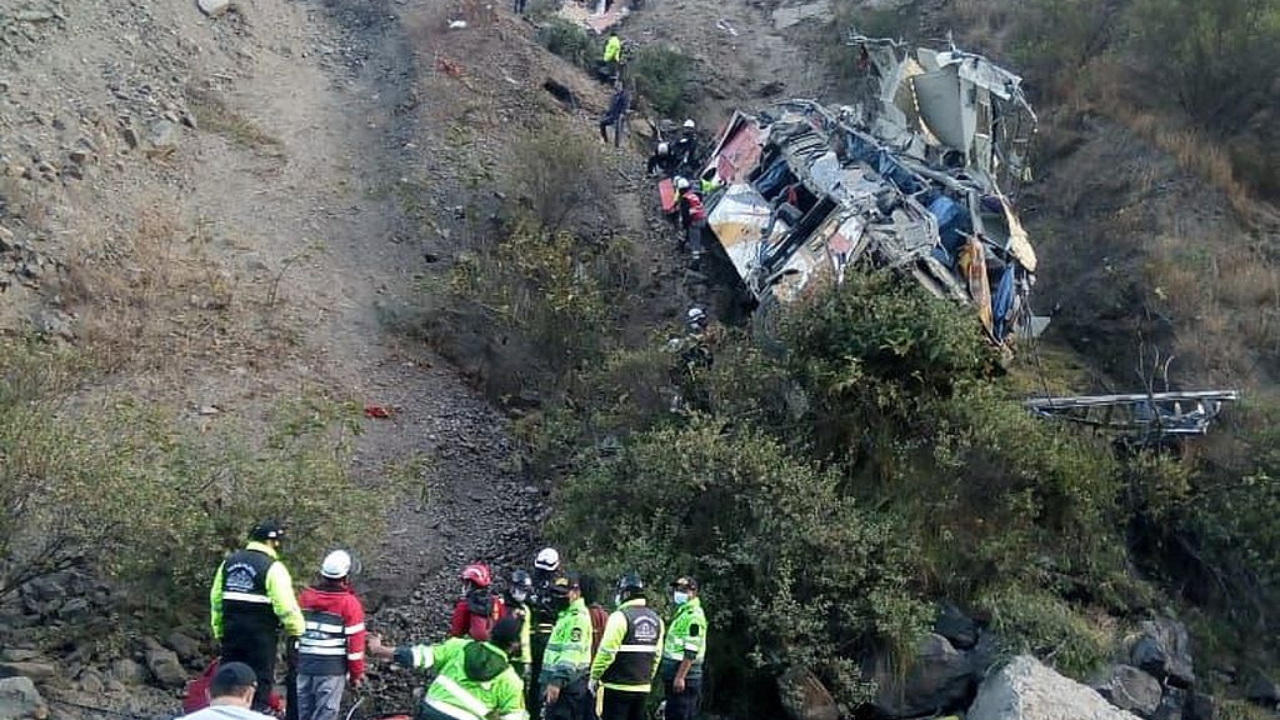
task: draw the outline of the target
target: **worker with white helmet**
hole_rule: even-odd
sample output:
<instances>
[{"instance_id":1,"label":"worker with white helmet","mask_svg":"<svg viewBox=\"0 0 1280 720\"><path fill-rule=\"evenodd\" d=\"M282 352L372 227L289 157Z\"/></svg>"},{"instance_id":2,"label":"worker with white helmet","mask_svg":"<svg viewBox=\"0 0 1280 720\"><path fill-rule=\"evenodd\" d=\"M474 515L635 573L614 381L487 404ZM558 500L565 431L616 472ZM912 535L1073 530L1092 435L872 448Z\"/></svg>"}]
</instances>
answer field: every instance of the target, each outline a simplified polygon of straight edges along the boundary
<instances>
[{"instance_id":1,"label":"worker with white helmet","mask_svg":"<svg viewBox=\"0 0 1280 720\"><path fill-rule=\"evenodd\" d=\"M674 144L672 151L675 157L677 167L683 172L693 175L697 175L697 149L698 141L696 131L696 123L691 119L686 119L683 124L679 135Z\"/></svg>"},{"instance_id":2,"label":"worker with white helmet","mask_svg":"<svg viewBox=\"0 0 1280 720\"><path fill-rule=\"evenodd\" d=\"M534 679L526 689L528 709L531 717L539 717L543 699L537 680L540 674L545 650L557 620L559 608L555 607L552 588L556 579L560 576L561 562L558 550L547 546L536 553L532 578L532 589L527 601L531 615L531 652L530 677Z\"/></svg>"},{"instance_id":3,"label":"worker with white helmet","mask_svg":"<svg viewBox=\"0 0 1280 720\"><path fill-rule=\"evenodd\" d=\"M305 619L305 632L299 642L297 688L298 720L336 720L347 682L357 687L363 680L365 665L365 643L364 610L361 602L352 589L350 578L353 562L348 551L336 550L326 556L321 566L320 581L302 592L300 602Z\"/></svg>"}]
</instances>

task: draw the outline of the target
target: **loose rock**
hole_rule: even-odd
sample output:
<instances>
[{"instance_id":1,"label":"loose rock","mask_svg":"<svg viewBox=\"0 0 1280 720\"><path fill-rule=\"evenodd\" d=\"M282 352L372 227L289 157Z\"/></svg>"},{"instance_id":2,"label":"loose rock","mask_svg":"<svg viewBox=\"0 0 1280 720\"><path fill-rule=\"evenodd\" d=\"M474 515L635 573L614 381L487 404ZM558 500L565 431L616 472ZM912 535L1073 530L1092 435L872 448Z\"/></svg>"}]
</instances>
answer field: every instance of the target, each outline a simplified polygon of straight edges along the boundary
<instances>
[{"instance_id":1,"label":"loose rock","mask_svg":"<svg viewBox=\"0 0 1280 720\"><path fill-rule=\"evenodd\" d=\"M120 658L111 664L110 674L111 678L124 685L135 685L142 684L146 679L146 670L138 663L133 660L126 658Z\"/></svg>"},{"instance_id":2,"label":"loose rock","mask_svg":"<svg viewBox=\"0 0 1280 720\"><path fill-rule=\"evenodd\" d=\"M188 679L187 675L176 653L164 647L151 638L146 641L145 654L146 664L151 673L159 684L164 687L176 688L184 686Z\"/></svg>"},{"instance_id":3,"label":"loose rock","mask_svg":"<svg viewBox=\"0 0 1280 720\"><path fill-rule=\"evenodd\" d=\"M811 672L799 667L794 667L777 680L783 706L791 720L840 720L839 709L829 691Z\"/></svg>"},{"instance_id":4,"label":"loose rock","mask_svg":"<svg viewBox=\"0 0 1280 720\"><path fill-rule=\"evenodd\" d=\"M230 0L198 0L197 4L201 12L210 17L216 17L222 15L230 8L231 4Z\"/></svg>"},{"instance_id":5,"label":"loose rock","mask_svg":"<svg viewBox=\"0 0 1280 720\"><path fill-rule=\"evenodd\" d=\"M1145 716L1150 715L1160 706L1163 690L1158 680L1139 669L1128 665L1116 665L1109 669L1104 677L1093 686L1102 696L1121 709L1130 710Z\"/></svg>"},{"instance_id":6,"label":"loose rock","mask_svg":"<svg viewBox=\"0 0 1280 720\"><path fill-rule=\"evenodd\" d=\"M37 720L43 720L48 717L49 712L46 703L29 678L19 677L0 679L0 718L16 720L23 720L30 718Z\"/></svg>"},{"instance_id":7,"label":"loose rock","mask_svg":"<svg viewBox=\"0 0 1280 720\"><path fill-rule=\"evenodd\" d=\"M899 678L886 657L876 657L871 668L864 668L864 673L877 682L877 695L873 705L880 714L891 717L913 717L959 709L971 698L978 681L978 669L969 655L956 649L946 638L936 634L931 634L922 641L910 663L906 678Z\"/></svg>"},{"instance_id":8,"label":"loose rock","mask_svg":"<svg viewBox=\"0 0 1280 720\"><path fill-rule=\"evenodd\" d=\"M935 625L935 632L950 641L955 648L964 650L974 647L978 642L979 628L977 623L952 603L947 602L943 604Z\"/></svg>"},{"instance_id":9,"label":"loose rock","mask_svg":"<svg viewBox=\"0 0 1280 720\"><path fill-rule=\"evenodd\" d=\"M0 677L23 677L35 680L42 680L47 679L55 675L56 669L52 664L33 661L0 663Z\"/></svg>"},{"instance_id":10,"label":"loose rock","mask_svg":"<svg viewBox=\"0 0 1280 720\"><path fill-rule=\"evenodd\" d=\"M167 120L159 120L150 127L147 138L147 154L154 157L161 157L170 155L177 149L180 130L177 124Z\"/></svg>"},{"instance_id":11,"label":"loose rock","mask_svg":"<svg viewBox=\"0 0 1280 720\"><path fill-rule=\"evenodd\" d=\"M185 663L189 663L202 657L200 643L196 640L180 632L174 631L166 639L166 643L168 647L175 651L180 659Z\"/></svg>"},{"instance_id":12,"label":"loose rock","mask_svg":"<svg viewBox=\"0 0 1280 720\"><path fill-rule=\"evenodd\" d=\"M1034 657L1025 655L1015 657L997 673L983 682L965 720L1138 720L1137 716L1113 706L1094 690L1061 675L1041 663Z\"/></svg>"},{"instance_id":13,"label":"loose rock","mask_svg":"<svg viewBox=\"0 0 1280 720\"><path fill-rule=\"evenodd\" d=\"M1181 623L1167 618L1144 622L1140 626L1142 635L1130 650L1131 663L1160 680L1168 679L1168 683L1176 687L1189 688L1195 683L1189 636L1185 626Z\"/></svg>"}]
</instances>

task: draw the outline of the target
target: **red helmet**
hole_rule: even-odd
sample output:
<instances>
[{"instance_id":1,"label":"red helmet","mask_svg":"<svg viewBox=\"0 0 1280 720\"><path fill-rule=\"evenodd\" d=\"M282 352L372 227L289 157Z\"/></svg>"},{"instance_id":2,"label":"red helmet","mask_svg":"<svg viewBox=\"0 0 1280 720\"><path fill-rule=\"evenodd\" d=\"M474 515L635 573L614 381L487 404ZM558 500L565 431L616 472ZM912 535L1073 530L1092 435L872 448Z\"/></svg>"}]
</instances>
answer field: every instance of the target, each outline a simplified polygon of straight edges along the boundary
<instances>
[{"instance_id":1,"label":"red helmet","mask_svg":"<svg viewBox=\"0 0 1280 720\"><path fill-rule=\"evenodd\" d=\"M470 581L477 586L483 588L488 587L491 583L491 576L489 568L485 565L481 563L473 563L465 567L462 571L460 577L463 580Z\"/></svg>"}]
</instances>

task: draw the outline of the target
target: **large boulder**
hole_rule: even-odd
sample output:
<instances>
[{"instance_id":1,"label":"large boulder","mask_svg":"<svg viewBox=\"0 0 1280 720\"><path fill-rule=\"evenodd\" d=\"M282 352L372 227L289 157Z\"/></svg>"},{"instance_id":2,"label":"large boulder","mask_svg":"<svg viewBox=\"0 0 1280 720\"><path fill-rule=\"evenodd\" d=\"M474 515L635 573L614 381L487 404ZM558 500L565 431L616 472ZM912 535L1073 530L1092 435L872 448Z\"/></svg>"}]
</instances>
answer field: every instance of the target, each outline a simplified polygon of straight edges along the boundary
<instances>
[{"instance_id":1,"label":"large boulder","mask_svg":"<svg viewBox=\"0 0 1280 720\"><path fill-rule=\"evenodd\" d=\"M34 680L45 680L52 677L56 674L56 669L52 663L33 660L18 662L0 662L0 678L13 677L25 677Z\"/></svg>"},{"instance_id":2,"label":"large boulder","mask_svg":"<svg viewBox=\"0 0 1280 720\"><path fill-rule=\"evenodd\" d=\"M0 720L43 720L48 717L49 711L45 702L30 679L23 677L0 679Z\"/></svg>"},{"instance_id":3,"label":"large boulder","mask_svg":"<svg viewBox=\"0 0 1280 720\"><path fill-rule=\"evenodd\" d=\"M1196 692L1191 694L1186 703L1183 714L1184 720L1216 720L1217 714L1217 704L1214 696L1203 693Z\"/></svg>"},{"instance_id":4,"label":"large boulder","mask_svg":"<svg viewBox=\"0 0 1280 720\"><path fill-rule=\"evenodd\" d=\"M970 654L956 649L946 638L938 634L930 634L923 639L909 663L905 677L900 676L891 665L887 655L875 656L863 674L876 682L877 692L873 704L877 713L883 716L901 718L943 713L963 707L973 695L982 669Z\"/></svg>"},{"instance_id":5,"label":"large boulder","mask_svg":"<svg viewBox=\"0 0 1280 720\"><path fill-rule=\"evenodd\" d=\"M1250 701L1263 706L1274 708L1280 701L1280 684L1268 677L1261 675L1256 675L1249 683L1245 692L1245 697Z\"/></svg>"},{"instance_id":6,"label":"large boulder","mask_svg":"<svg viewBox=\"0 0 1280 720\"><path fill-rule=\"evenodd\" d=\"M1165 692L1163 697L1155 712L1148 716L1153 720L1183 720L1185 708L1190 698L1190 691L1175 687L1168 687Z\"/></svg>"},{"instance_id":7,"label":"large boulder","mask_svg":"<svg viewBox=\"0 0 1280 720\"><path fill-rule=\"evenodd\" d=\"M153 639L147 638L144 649L146 666L159 685L170 688L184 687L188 680L187 674L175 652L164 647Z\"/></svg>"},{"instance_id":8,"label":"large boulder","mask_svg":"<svg viewBox=\"0 0 1280 720\"><path fill-rule=\"evenodd\" d=\"M191 637L181 632L175 630L174 632L170 633L166 639L166 645L177 653L178 657L185 663L191 663L201 658L202 654L199 642Z\"/></svg>"},{"instance_id":9,"label":"large boulder","mask_svg":"<svg viewBox=\"0 0 1280 720\"><path fill-rule=\"evenodd\" d=\"M840 720L840 713L836 703L824 685L808 670L794 666L778 679L780 698L790 720Z\"/></svg>"},{"instance_id":10,"label":"large boulder","mask_svg":"<svg viewBox=\"0 0 1280 720\"><path fill-rule=\"evenodd\" d=\"M1130 665L1117 665L1108 669L1102 677L1090 685L1114 705L1122 709L1132 711L1140 715L1149 716L1155 713L1161 702L1163 689L1159 681L1149 674Z\"/></svg>"},{"instance_id":11,"label":"large boulder","mask_svg":"<svg viewBox=\"0 0 1280 720\"><path fill-rule=\"evenodd\" d=\"M982 683L965 720L1138 720L1137 716L1113 706L1094 690L1059 674L1030 656L1023 655L1014 658L996 673Z\"/></svg>"},{"instance_id":12,"label":"large boulder","mask_svg":"<svg viewBox=\"0 0 1280 720\"><path fill-rule=\"evenodd\" d=\"M1140 635L1130 650L1130 663L1162 681L1167 680L1168 684L1180 688L1191 688L1195 682L1188 630L1182 623L1166 618L1143 622L1140 626Z\"/></svg>"}]
</instances>

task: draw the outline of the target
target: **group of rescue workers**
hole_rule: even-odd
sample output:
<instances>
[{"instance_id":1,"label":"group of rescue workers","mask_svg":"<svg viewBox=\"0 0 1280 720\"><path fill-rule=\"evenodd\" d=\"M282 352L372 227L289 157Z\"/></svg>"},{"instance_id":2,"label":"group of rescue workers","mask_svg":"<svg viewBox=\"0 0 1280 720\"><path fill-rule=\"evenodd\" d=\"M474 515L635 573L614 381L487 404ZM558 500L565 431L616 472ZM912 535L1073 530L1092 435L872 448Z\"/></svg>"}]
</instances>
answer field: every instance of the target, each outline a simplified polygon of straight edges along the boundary
<instances>
[{"instance_id":1,"label":"group of rescue workers","mask_svg":"<svg viewBox=\"0 0 1280 720\"><path fill-rule=\"evenodd\" d=\"M434 674L416 711L417 720L641 720L655 677L660 675L665 694L660 709L667 720L688 720L698 712L707 644L707 623L694 577L680 577L669 584L675 612L667 623L647 604L645 582L634 572L618 578L612 614L596 602L594 578L563 570L557 550L548 547L537 553L532 572L514 570L499 593L489 568L480 562L468 565L461 571L462 593L455 607L445 642L386 646L380 636L366 631L363 606L352 587L353 559L347 551L335 550L324 557L317 582L295 597L291 575L279 556L286 529L277 522L262 522L253 529L245 547L228 555L216 571L210 594L211 626L220 647L220 664L212 683L213 706L187 718L254 718L282 704L273 692L281 628L285 632L290 681L286 717L302 720L336 720L347 687L359 688L365 680L366 658ZM250 694L246 678L257 680Z\"/></svg>"}]
</instances>

